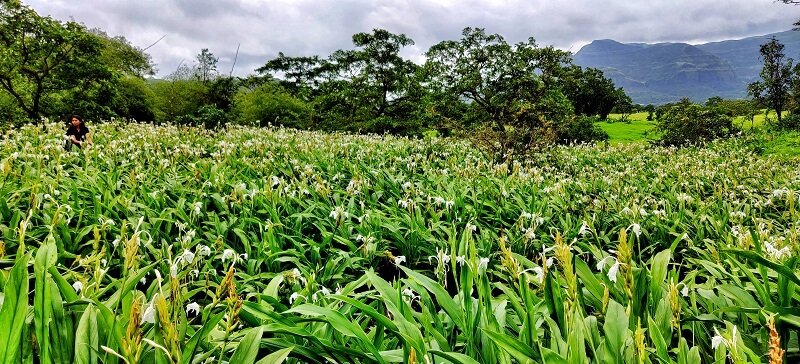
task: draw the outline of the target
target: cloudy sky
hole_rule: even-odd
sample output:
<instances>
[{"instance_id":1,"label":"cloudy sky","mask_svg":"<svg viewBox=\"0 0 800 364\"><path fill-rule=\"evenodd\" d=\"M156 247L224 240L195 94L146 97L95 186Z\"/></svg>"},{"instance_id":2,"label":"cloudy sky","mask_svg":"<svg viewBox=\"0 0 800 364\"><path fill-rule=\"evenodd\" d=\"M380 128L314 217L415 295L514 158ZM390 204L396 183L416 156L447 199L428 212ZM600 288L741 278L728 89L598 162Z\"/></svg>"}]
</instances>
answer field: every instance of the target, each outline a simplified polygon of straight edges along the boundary
<instances>
[{"instance_id":1,"label":"cloudy sky","mask_svg":"<svg viewBox=\"0 0 800 364\"><path fill-rule=\"evenodd\" d=\"M429 47L443 40L458 40L464 27L484 27L488 33L498 33L511 43L534 37L539 45L551 45L574 52L594 39L612 39L622 42L675 42L698 43L760 35L791 29L793 23L800 19L800 7L771 0L532 0L522 1L500 0L139 0L22 0L40 14L66 21L72 19L91 28L100 28L112 36L122 35L137 47L147 47L163 36L162 40L147 50L158 67L158 77L170 74L183 62L192 63L202 48L207 48L219 59L218 71L241 76L248 75L281 52L289 56L327 56L339 49L353 49L351 38L353 34L379 28L410 37L416 44L403 50L404 57L420 62ZM237 45L240 52L234 67Z\"/></svg>"}]
</instances>

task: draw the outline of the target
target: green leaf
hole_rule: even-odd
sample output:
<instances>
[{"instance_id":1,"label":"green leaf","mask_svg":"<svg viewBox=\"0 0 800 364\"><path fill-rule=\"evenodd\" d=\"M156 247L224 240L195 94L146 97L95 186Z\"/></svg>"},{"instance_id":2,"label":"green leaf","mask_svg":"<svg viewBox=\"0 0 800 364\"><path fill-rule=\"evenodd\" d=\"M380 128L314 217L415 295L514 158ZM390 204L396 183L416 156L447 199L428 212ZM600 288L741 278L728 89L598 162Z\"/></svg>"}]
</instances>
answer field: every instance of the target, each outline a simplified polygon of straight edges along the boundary
<instances>
[{"instance_id":1,"label":"green leaf","mask_svg":"<svg viewBox=\"0 0 800 364\"><path fill-rule=\"evenodd\" d=\"M608 305L605 322L603 328L606 338L606 348L605 363L624 364L623 348L629 336L628 328L629 324L629 318L625 311L625 307L613 300L610 300Z\"/></svg>"},{"instance_id":2,"label":"green leaf","mask_svg":"<svg viewBox=\"0 0 800 364\"><path fill-rule=\"evenodd\" d=\"M230 360L231 363L251 364L255 363L260 346L260 341L264 331L263 327L257 327L249 330L249 331L239 343L233 355Z\"/></svg>"},{"instance_id":3,"label":"green leaf","mask_svg":"<svg viewBox=\"0 0 800 364\"><path fill-rule=\"evenodd\" d=\"M0 362L5 363L16 363L20 362L18 357L22 339L22 333L28 311L28 299L29 285L27 269L27 264L30 259L30 254L17 258L3 291L4 295L3 305L0 309L0 330Z\"/></svg>"},{"instance_id":4,"label":"green leaf","mask_svg":"<svg viewBox=\"0 0 800 364\"><path fill-rule=\"evenodd\" d=\"M750 260L763 266L765 266L775 271L782 276L783 276L796 285L800 285L800 280L793 270L783 265L778 264L767 259L755 252L736 249L723 249L722 252L728 253L742 257Z\"/></svg>"},{"instance_id":5,"label":"green leaf","mask_svg":"<svg viewBox=\"0 0 800 364\"><path fill-rule=\"evenodd\" d=\"M463 311L459 307L459 306L441 285L431 279L403 266L399 267L411 278L412 278L424 287L436 297L437 302L459 328L467 333L472 328L467 328L464 319Z\"/></svg>"},{"instance_id":6,"label":"green leaf","mask_svg":"<svg viewBox=\"0 0 800 364\"><path fill-rule=\"evenodd\" d=\"M47 280L47 271L49 267L55 264L57 257L55 244L49 242L39 247L35 258L34 269L35 276L34 309L34 318L36 341L38 342L40 350L40 358L43 364L51 363L53 357L50 334L50 327L52 320L52 312L51 291L48 284L51 280Z\"/></svg>"},{"instance_id":7,"label":"green leaf","mask_svg":"<svg viewBox=\"0 0 800 364\"><path fill-rule=\"evenodd\" d=\"M201 329L194 334L183 349L181 364L189 364L191 361L198 346L216 326L219 321L223 318L226 312L222 311L208 319L203 325Z\"/></svg>"},{"instance_id":8,"label":"green leaf","mask_svg":"<svg viewBox=\"0 0 800 364\"><path fill-rule=\"evenodd\" d=\"M280 364L284 362L294 348L294 346L290 347L283 349L279 350L268 355L257 362L257 364Z\"/></svg>"},{"instance_id":9,"label":"green leaf","mask_svg":"<svg viewBox=\"0 0 800 364\"><path fill-rule=\"evenodd\" d=\"M533 348L513 338L503 334L483 329L481 329L493 342L504 350L518 361L522 363L537 363L541 362L541 358Z\"/></svg>"},{"instance_id":10,"label":"green leaf","mask_svg":"<svg viewBox=\"0 0 800 364\"><path fill-rule=\"evenodd\" d=\"M656 306L661 299L662 285L665 283L667 274L667 269L671 256L671 250L663 250L653 258L650 271L650 297L648 301L651 305Z\"/></svg>"},{"instance_id":11,"label":"green leaf","mask_svg":"<svg viewBox=\"0 0 800 364\"><path fill-rule=\"evenodd\" d=\"M430 353L444 358L455 364L480 364L479 362L472 358L466 355L460 353L439 351L440 350L429 350Z\"/></svg>"},{"instance_id":12,"label":"green leaf","mask_svg":"<svg viewBox=\"0 0 800 364\"><path fill-rule=\"evenodd\" d=\"M92 364L98 362L97 353L101 350L99 344L97 320L97 314L94 306L88 305L81 318L76 331L75 338L75 355L74 362L77 364Z\"/></svg>"},{"instance_id":13,"label":"green leaf","mask_svg":"<svg viewBox=\"0 0 800 364\"><path fill-rule=\"evenodd\" d=\"M316 317L320 317L331 325L333 329L345 335L359 339L360 344L372 353L379 362L383 362L378 353L377 349L369 339L361 328L339 312L326 307L322 307L310 304L304 304L285 311L288 313L297 313Z\"/></svg>"}]
</instances>

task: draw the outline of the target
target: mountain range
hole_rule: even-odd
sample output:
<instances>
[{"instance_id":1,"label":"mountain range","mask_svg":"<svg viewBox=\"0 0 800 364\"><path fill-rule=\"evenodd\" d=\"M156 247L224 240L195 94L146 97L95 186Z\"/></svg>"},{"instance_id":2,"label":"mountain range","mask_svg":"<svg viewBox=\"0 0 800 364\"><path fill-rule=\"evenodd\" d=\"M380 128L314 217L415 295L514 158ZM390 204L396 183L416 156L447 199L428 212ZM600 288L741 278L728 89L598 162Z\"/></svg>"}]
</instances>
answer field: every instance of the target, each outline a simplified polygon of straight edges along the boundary
<instances>
[{"instance_id":1,"label":"mountain range","mask_svg":"<svg viewBox=\"0 0 800 364\"><path fill-rule=\"evenodd\" d=\"M686 97L695 102L704 102L711 97L717 96L727 99L741 99L747 97L747 85L760 79L759 75L763 66L759 51L760 47L774 37L785 45L784 54L792 59L800 59L800 31L789 31L732 40L728 40L701 44L673 43L622 43L612 40L596 40L581 48L572 58L576 65L601 69L608 78L612 79L617 87L623 87L634 103L658 105L679 100Z\"/></svg>"}]
</instances>

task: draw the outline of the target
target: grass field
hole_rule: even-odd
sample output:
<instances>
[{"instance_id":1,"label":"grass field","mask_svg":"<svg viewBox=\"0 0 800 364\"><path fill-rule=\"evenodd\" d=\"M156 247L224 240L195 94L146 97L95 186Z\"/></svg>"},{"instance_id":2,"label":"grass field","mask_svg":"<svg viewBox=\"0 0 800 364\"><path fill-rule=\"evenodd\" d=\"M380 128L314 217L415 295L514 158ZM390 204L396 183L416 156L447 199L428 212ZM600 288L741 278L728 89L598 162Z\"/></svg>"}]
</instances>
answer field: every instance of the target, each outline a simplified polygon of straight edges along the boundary
<instances>
[{"instance_id":1,"label":"grass field","mask_svg":"<svg viewBox=\"0 0 800 364\"><path fill-rule=\"evenodd\" d=\"M800 330L800 277L796 274L800 247L800 165L797 160L759 152L747 137L714 142L703 148L660 148L641 143L556 147L526 163L493 164L462 141L319 133L292 130L231 127L219 133L171 125L93 124L95 146L65 153L60 125L26 126L9 132L0 144L0 359L10 363L493 363L764 363L781 348L788 352L786 362L798 362L797 334Z\"/></svg>"}]
</instances>

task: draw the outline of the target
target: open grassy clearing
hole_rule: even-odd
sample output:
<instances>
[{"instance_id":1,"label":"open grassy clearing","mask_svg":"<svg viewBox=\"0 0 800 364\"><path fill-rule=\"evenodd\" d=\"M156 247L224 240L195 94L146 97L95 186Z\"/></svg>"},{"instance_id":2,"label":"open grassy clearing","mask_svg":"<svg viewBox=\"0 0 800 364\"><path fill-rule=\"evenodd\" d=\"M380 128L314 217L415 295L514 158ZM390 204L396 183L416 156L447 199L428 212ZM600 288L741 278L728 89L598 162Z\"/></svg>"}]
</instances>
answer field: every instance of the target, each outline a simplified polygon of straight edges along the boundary
<instances>
[{"instance_id":1,"label":"open grassy clearing","mask_svg":"<svg viewBox=\"0 0 800 364\"><path fill-rule=\"evenodd\" d=\"M743 362L764 362L772 332L796 360L800 313L797 308L800 167L797 160L757 154L752 142L740 137L698 149L653 148L640 143L555 148L528 164L490 164L465 144L444 139L414 140L404 138L313 133L284 129L231 128L220 134L171 126L94 124L96 146L65 154L58 124L47 128L26 127L10 132L0 143L0 240L0 285L3 289L0 326L20 335L0 335L0 357L43 362L164 362L207 362L508 363L533 362L673 363L724 362L727 356Z\"/></svg>"}]
</instances>

